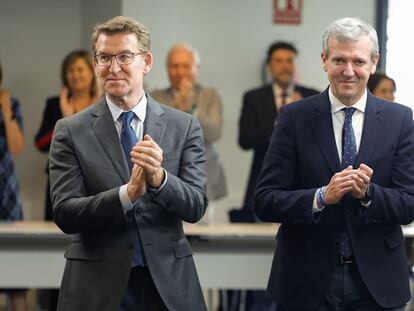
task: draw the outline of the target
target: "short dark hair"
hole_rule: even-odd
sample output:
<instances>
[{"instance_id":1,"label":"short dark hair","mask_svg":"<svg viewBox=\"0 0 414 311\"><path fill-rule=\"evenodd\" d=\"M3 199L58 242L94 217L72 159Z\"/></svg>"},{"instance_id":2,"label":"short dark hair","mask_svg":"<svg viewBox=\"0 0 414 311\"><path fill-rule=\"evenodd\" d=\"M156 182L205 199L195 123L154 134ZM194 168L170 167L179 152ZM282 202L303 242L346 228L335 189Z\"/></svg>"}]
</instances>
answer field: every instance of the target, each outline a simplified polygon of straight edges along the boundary
<instances>
[{"instance_id":1,"label":"short dark hair","mask_svg":"<svg viewBox=\"0 0 414 311\"><path fill-rule=\"evenodd\" d=\"M394 89L395 92L396 90L396 84L394 80L385 74L383 73L378 72L371 75L370 76L367 83L367 87L371 93L374 93L374 91L380 82L381 81L385 79L385 80L389 80L392 82Z\"/></svg>"},{"instance_id":2,"label":"short dark hair","mask_svg":"<svg viewBox=\"0 0 414 311\"><path fill-rule=\"evenodd\" d=\"M290 43L282 41L280 41L273 43L269 48L267 54L267 63L269 63L271 59L272 53L279 49L282 49L289 50L295 53L296 54L298 54L298 52L294 45Z\"/></svg>"}]
</instances>

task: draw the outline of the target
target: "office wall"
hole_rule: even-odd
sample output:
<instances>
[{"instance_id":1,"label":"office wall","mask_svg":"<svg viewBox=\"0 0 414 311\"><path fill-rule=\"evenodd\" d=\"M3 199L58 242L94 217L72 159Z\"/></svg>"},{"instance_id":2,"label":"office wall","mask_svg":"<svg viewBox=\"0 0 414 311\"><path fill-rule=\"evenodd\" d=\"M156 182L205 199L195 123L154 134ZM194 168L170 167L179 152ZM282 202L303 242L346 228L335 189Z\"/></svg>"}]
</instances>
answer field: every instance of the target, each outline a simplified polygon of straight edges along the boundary
<instances>
[{"instance_id":1,"label":"office wall","mask_svg":"<svg viewBox=\"0 0 414 311\"><path fill-rule=\"evenodd\" d=\"M332 21L338 18L348 16L358 16L374 24L375 19L375 0L363 1L353 0L345 1L335 0L331 1L321 0L304 1L302 24L297 26L272 25L272 0L253 1L249 0L177 0L173 1L153 0L123 0L122 14L131 16L149 26L152 36L152 49L155 59L153 68L146 80L148 90L168 86L168 80L165 70L165 57L169 47L176 42L186 41L197 47L201 55L201 70L199 80L204 85L215 87L221 95L224 106L224 134L217 146L224 162L230 191L229 196L216 204L216 220L223 221L229 208L241 206L252 154L239 148L237 144L238 122L242 96L245 91L261 85L261 66L269 43L278 40L284 40L294 43L300 51L297 76L299 82L322 90L329 84L321 67L320 55L321 47L321 35L325 27Z\"/></svg>"},{"instance_id":2,"label":"office wall","mask_svg":"<svg viewBox=\"0 0 414 311\"><path fill-rule=\"evenodd\" d=\"M299 63L298 80L305 84L322 89L327 85L319 60L321 31L330 21L343 16L358 16L370 22L374 21L374 0L360 1L319 0L305 1L302 24L298 26L280 26L271 23L271 12L272 0L122 0L39 0L35 1L19 0L1 0L0 6L0 57L4 72L4 86L20 99L24 115L26 143L24 153L14 160L20 182L26 219L40 219L42 214L45 188L45 170L47 158L33 147L33 138L39 126L46 98L59 93L60 85L59 71L62 59L70 50L89 47L89 39L93 24L119 14L131 16L147 24L151 30L155 64L146 81L148 89L166 86L168 82L164 67L166 51L174 43L187 40L200 50L202 60L200 78L200 83L217 88L223 100L225 124L223 137L218 146L226 168L230 192L229 197L217 203L216 219L224 221L227 208L241 204L252 153L243 151L237 145L237 129L242 93L261 84L261 66L268 44L274 40L283 39L295 43L301 52Z\"/></svg>"},{"instance_id":3,"label":"office wall","mask_svg":"<svg viewBox=\"0 0 414 311\"><path fill-rule=\"evenodd\" d=\"M121 0L82 0L82 5L80 13L82 17L82 29L81 38L82 42L81 46L87 49L91 49L91 45L90 41L91 37L94 27L98 22L102 22L114 16L121 14Z\"/></svg>"},{"instance_id":4,"label":"office wall","mask_svg":"<svg viewBox=\"0 0 414 311\"><path fill-rule=\"evenodd\" d=\"M41 153L34 148L33 139L40 124L46 98L58 94L61 86L60 77L60 67L64 56L72 49L89 48L89 39L91 32L91 27L99 21L120 13L120 1L108 0L103 1L89 0L38 0L34 1L20 0L1 0L0 5L0 60L2 64L4 76L3 87L7 89L20 100L22 106L24 121L24 129L26 140L24 153L15 158L15 164L19 178L25 217L29 219L41 219L43 211L46 182L45 171L47 160L47 155Z\"/></svg>"},{"instance_id":5,"label":"office wall","mask_svg":"<svg viewBox=\"0 0 414 311\"><path fill-rule=\"evenodd\" d=\"M81 23L81 0L65 1L43 0L35 1L13 0L1 0L0 5L0 59L3 65L4 75L3 86L19 99L22 107L24 120L24 129L26 140L24 153L15 159L24 206L24 213L27 218L40 218L43 206L46 181L45 177L46 157L35 149L33 143L33 137L39 125L42 112L47 97L58 93L60 85L59 74L61 60L68 51L80 47Z\"/></svg>"}]
</instances>

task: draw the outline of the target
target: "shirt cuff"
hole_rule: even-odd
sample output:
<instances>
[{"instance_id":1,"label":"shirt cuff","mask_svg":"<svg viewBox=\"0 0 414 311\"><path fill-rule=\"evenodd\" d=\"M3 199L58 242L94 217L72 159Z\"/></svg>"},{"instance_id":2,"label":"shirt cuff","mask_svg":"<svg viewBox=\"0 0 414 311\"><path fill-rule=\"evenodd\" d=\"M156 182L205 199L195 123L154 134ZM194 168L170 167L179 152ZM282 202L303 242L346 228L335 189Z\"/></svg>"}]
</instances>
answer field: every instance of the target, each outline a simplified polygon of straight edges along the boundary
<instances>
[{"instance_id":1,"label":"shirt cuff","mask_svg":"<svg viewBox=\"0 0 414 311\"><path fill-rule=\"evenodd\" d=\"M366 208L368 208L371 204L372 200L368 201L367 203L365 203L361 201L361 205L365 207Z\"/></svg>"},{"instance_id":2,"label":"shirt cuff","mask_svg":"<svg viewBox=\"0 0 414 311\"><path fill-rule=\"evenodd\" d=\"M151 194L155 195L155 196L159 194L164 188L166 184L168 179L168 175L166 170L162 168L164 172L164 180L159 188L156 189L156 188L147 187L149 192L151 192Z\"/></svg>"},{"instance_id":3,"label":"shirt cuff","mask_svg":"<svg viewBox=\"0 0 414 311\"><path fill-rule=\"evenodd\" d=\"M127 191L128 184L125 184L121 186L119 190L119 196L124 213L126 216L127 212L128 212L133 209L133 204L129 198Z\"/></svg>"}]
</instances>

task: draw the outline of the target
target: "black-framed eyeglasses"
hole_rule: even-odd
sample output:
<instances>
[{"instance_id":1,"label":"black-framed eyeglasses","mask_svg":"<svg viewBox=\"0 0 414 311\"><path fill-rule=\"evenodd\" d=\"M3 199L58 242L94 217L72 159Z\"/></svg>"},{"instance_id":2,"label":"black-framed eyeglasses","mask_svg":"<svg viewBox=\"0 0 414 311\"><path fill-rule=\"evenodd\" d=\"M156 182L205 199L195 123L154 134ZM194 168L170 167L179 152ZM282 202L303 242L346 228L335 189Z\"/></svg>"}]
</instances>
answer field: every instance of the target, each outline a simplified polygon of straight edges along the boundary
<instances>
[{"instance_id":1,"label":"black-framed eyeglasses","mask_svg":"<svg viewBox=\"0 0 414 311\"><path fill-rule=\"evenodd\" d=\"M112 63L111 62L114 56L119 65L127 65L132 63L136 55L141 55L146 53L142 52L134 53L130 52L124 52L126 53L121 53L113 55L109 54L101 53L94 56L96 63L99 66L108 66Z\"/></svg>"}]
</instances>

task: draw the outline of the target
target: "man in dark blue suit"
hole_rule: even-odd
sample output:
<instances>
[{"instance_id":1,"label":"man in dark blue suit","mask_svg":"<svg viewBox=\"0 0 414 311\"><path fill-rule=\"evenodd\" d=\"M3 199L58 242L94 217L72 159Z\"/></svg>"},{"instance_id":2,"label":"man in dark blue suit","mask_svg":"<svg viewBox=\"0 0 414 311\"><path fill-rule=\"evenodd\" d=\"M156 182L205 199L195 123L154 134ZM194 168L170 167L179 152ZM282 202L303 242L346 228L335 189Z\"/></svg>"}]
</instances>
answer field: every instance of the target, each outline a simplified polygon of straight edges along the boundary
<instances>
[{"instance_id":1,"label":"man in dark blue suit","mask_svg":"<svg viewBox=\"0 0 414 311\"><path fill-rule=\"evenodd\" d=\"M254 151L242 208L230 211L230 218L232 222L256 222L257 218L254 216L253 207L253 196L257 181L270 140L277 115L281 106L306 97L320 93L315 89L309 88L294 82L294 76L296 69L296 61L298 52L293 44L283 41L277 41L270 45L267 52L266 61L266 68L272 79L271 83L246 92L243 97L243 102L239 124L239 136L238 140L241 148ZM259 291L248 291L246 295L246 310L271 310L272 301L265 297L265 292L261 290Z\"/></svg>"},{"instance_id":2,"label":"man in dark blue suit","mask_svg":"<svg viewBox=\"0 0 414 311\"><path fill-rule=\"evenodd\" d=\"M254 210L262 221L281 223L277 238L277 245L267 290L268 296L278 303L279 310L402 310L410 297L410 292L401 224L407 224L414 220L414 136L412 112L409 108L374 97L366 88L368 77L375 72L379 57L377 36L373 27L357 18L343 18L332 23L323 34L322 63L330 82L329 88L319 95L307 98L282 108L274 130L255 194Z\"/></svg>"}]
</instances>

